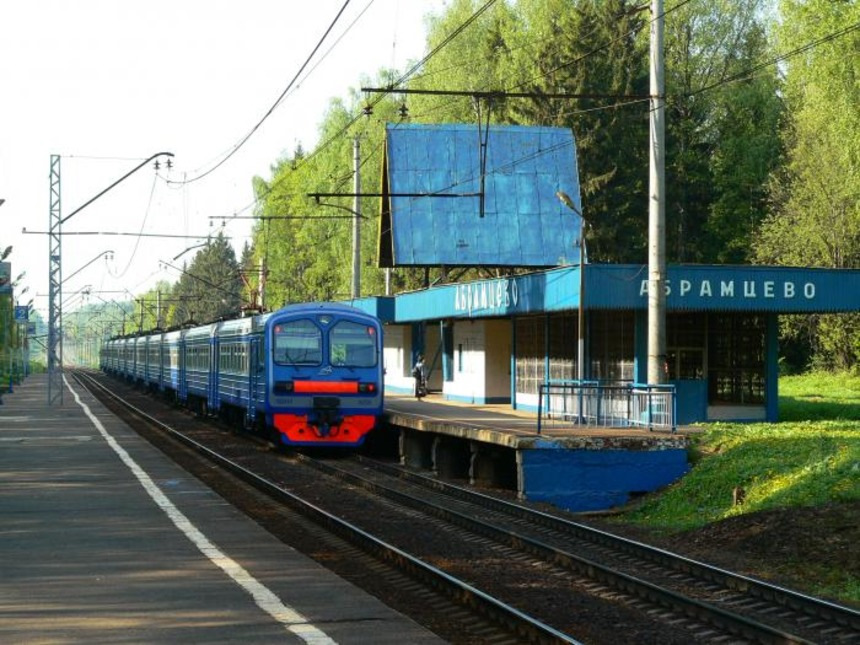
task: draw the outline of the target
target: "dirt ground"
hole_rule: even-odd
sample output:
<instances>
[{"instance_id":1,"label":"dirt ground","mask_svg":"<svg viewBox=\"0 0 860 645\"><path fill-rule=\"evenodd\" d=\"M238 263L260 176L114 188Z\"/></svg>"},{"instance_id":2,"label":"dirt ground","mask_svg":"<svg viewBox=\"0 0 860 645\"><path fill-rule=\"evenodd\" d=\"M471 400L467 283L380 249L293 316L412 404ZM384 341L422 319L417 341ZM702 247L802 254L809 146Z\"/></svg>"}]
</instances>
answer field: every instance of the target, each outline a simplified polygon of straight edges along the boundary
<instances>
[{"instance_id":1,"label":"dirt ground","mask_svg":"<svg viewBox=\"0 0 860 645\"><path fill-rule=\"evenodd\" d=\"M844 589L852 582L855 589L860 585L860 501L826 506L750 513L721 521L702 528L666 537L652 531L606 519L589 519L587 523L599 525L610 531L675 551L696 559L800 591L860 608L860 602L851 602L835 593L822 593L821 588Z\"/></svg>"}]
</instances>

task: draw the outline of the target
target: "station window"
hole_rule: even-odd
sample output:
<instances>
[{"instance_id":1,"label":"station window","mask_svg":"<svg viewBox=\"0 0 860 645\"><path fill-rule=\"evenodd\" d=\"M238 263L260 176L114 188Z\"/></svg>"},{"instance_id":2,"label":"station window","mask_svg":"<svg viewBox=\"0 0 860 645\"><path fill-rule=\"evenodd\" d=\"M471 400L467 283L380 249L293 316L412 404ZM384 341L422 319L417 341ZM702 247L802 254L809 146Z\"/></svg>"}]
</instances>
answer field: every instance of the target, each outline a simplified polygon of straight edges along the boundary
<instances>
[{"instance_id":1,"label":"station window","mask_svg":"<svg viewBox=\"0 0 860 645\"><path fill-rule=\"evenodd\" d=\"M590 360L590 370L586 374L588 378L612 382L628 382L633 380L634 335L634 316L632 311L588 311L588 348L587 352Z\"/></svg>"},{"instance_id":2,"label":"station window","mask_svg":"<svg viewBox=\"0 0 860 645\"><path fill-rule=\"evenodd\" d=\"M571 380L576 378L576 358L578 333L577 329L578 323L576 313L563 313L549 316L549 379L554 380Z\"/></svg>"},{"instance_id":3,"label":"station window","mask_svg":"<svg viewBox=\"0 0 860 645\"><path fill-rule=\"evenodd\" d=\"M754 405L764 403L765 393L765 333L766 329L764 316L743 314L710 315L708 327L708 377L709 403L716 404Z\"/></svg>"},{"instance_id":4,"label":"station window","mask_svg":"<svg viewBox=\"0 0 860 645\"><path fill-rule=\"evenodd\" d=\"M545 319L544 315L516 318L516 345L515 349L516 359L516 392L527 394L537 394L539 390L539 385L545 382L546 374L546 342Z\"/></svg>"},{"instance_id":5,"label":"station window","mask_svg":"<svg viewBox=\"0 0 860 645\"><path fill-rule=\"evenodd\" d=\"M667 340L667 353L668 375L669 380L699 380L704 378L705 366L705 344L707 333L707 318L705 314L699 313L688 313L668 315L666 328Z\"/></svg>"}]
</instances>

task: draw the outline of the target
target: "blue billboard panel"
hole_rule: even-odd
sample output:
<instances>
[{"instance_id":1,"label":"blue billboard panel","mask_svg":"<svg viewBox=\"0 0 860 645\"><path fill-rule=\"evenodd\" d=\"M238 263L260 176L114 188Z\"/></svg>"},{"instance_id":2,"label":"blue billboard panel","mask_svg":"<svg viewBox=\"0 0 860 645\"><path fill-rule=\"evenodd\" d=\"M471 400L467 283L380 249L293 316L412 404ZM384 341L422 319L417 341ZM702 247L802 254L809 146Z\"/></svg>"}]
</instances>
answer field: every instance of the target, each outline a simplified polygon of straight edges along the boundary
<instances>
[{"instance_id":1,"label":"blue billboard panel","mask_svg":"<svg viewBox=\"0 0 860 645\"><path fill-rule=\"evenodd\" d=\"M379 266L476 266L549 267L578 263L582 217L575 139L569 129L541 127L491 126L486 132L468 124L391 124L387 127L383 165L382 206L379 245ZM566 206L556 194L568 195L572 206Z\"/></svg>"}]
</instances>

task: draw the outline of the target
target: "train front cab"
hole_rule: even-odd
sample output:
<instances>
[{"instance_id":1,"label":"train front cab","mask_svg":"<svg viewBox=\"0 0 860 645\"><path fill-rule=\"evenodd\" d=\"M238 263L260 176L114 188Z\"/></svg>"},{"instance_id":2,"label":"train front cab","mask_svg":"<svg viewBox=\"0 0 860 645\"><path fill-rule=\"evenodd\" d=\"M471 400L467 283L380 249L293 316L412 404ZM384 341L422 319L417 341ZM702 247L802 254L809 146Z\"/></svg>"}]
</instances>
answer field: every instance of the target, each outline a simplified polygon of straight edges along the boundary
<instances>
[{"instance_id":1,"label":"train front cab","mask_svg":"<svg viewBox=\"0 0 860 645\"><path fill-rule=\"evenodd\" d=\"M264 336L267 372L267 424L278 431L282 443L297 446L359 446L375 426L383 406L382 330L378 320L354 308L337 305L296 305L277 312L266 321Z\"/></svg>"}]
</instances>

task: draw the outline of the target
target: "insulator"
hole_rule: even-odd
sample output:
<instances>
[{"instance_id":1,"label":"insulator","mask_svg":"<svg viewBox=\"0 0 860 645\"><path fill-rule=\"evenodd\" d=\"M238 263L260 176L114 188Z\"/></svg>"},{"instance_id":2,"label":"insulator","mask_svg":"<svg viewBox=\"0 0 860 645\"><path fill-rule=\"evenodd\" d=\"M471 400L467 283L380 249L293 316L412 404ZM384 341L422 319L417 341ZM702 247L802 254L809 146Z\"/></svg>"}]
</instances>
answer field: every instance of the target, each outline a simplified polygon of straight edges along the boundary
<instances>
[{"instance_id":1,"label":"insulator","mask_svg":"<svg viewBox=\"0 0 860 645\"><path fill-rule=\"evenodd\" d=\"M370 104L366 104L363 109L363 115L367 117L371 116L373 113L373 109L371 105Z\"/></svg>"},{"instance_id":2,"label":"insulator","mask_svg":"<svg viewBox=\"0 0 860 645\"><path fill-rule=\"evenodd\" d=\"M404 103L400 106L399 111L399 115L401 119L405 119L408 118L408 109L405 103Z\"/></svg>"}]
</instances>

